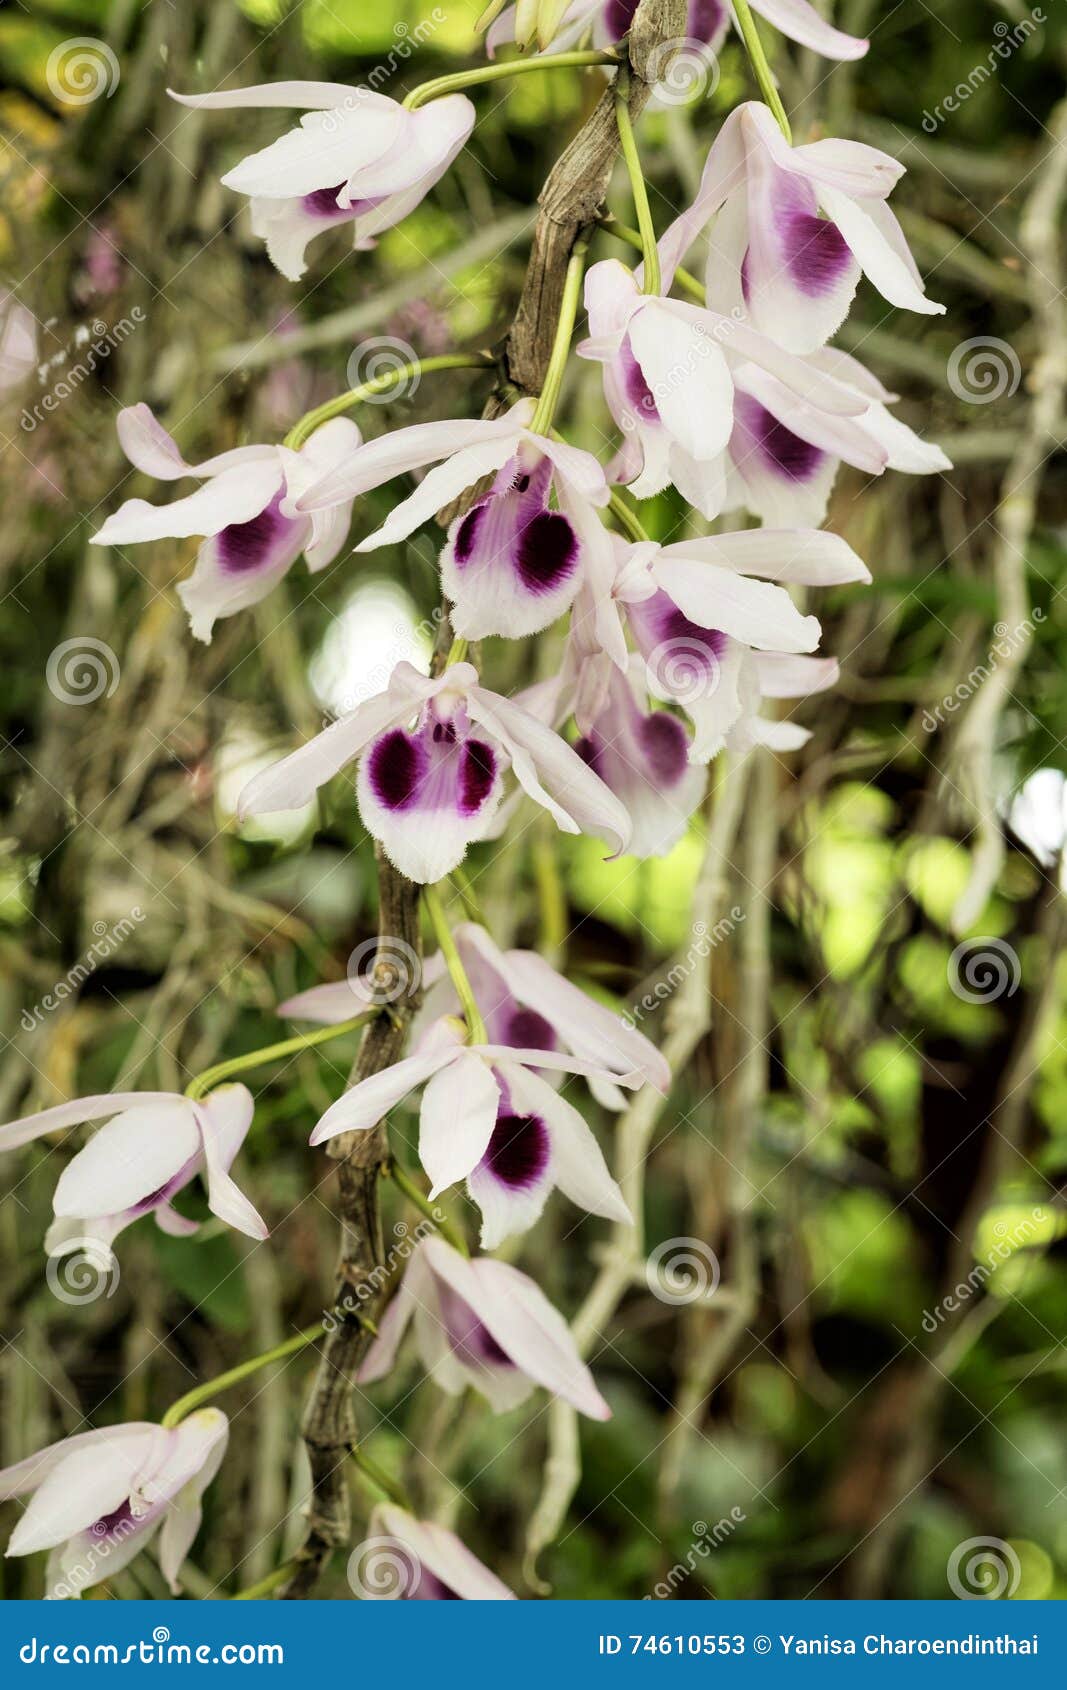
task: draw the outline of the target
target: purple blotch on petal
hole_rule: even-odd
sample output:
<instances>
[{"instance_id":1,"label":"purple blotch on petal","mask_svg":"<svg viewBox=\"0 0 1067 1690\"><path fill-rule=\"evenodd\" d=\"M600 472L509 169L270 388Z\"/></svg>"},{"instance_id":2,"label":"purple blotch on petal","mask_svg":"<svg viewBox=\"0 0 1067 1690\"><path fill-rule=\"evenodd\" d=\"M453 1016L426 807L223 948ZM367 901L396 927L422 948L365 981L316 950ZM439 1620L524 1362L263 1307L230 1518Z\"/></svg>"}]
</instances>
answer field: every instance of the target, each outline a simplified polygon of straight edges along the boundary
<instances>
[{"instance_id":1,"label":"purple blotch on petal","mask_svg":"<svg viewBox=\"0 0 1067 1690\"><path fill-rule=\"evenodd\" d=\"M368 776L374 794L384 808L396 811L410 807L416 796L422 761L417 743L403 729L394 729L387 733L372 746L368 755Z\"/></svg>"},{"instance_id":2,"label":"purple blotch on petal","mask_svg":"<svg viewBox=\"0 0 1067 1690\"><path fill-rule=\"evenodd\" d=\"M804 212L794 212L786 219L782 236L785 258L791 275L802 292L816 298L829 293L852 263L852 254L835 224L825 219Z\"/></svg>"},{"instance_id":3,"label":"purple blotch on petal","mask_svg":"<svg viewBox=\"0 0 1067 1690\"><path fill-rule=\"evenodd\" d=\"M520 533L516 563L517 571L524 586L533 593L549 591L557 587L573 573L577 563L579 547L576 535L570 521L561 513L544 510L523 527Z\"/></svg>"},{"instance_id":4,"label":"purple blotch on petal","mask_svg":"<svg viewBox=\"0 0 1067 1690\"><path fill-rule=\"evenodd\" d=\"M665 785L672 785L678 782L686 771L689 739L683 724L666 711L656 711L641 720L638 730L638 737L653 777L656 781Z\"/></svg>"},{"instance_id":5,"label":"purple blotch on petal","mask_svg":"<svg viewBox=\"0 0 1067 1690\"><path fill-rule=\"evenodd\" d=\"M758 449L780 474L793 481L805 481L814 476L825 459L826 453L794 433L757 402L744 405L744 421L753 433Z\"/></svg>"},{"instance_id":6,"label":"purple blotch on petal","mask_svg":"<svg viewBox=\"0 0 1067 1690\"><path fill-rule=\"evenodd\" d=\"M463 746L459 788L459 803L461 813L468 816L476 814L486 801L492 789L496 775L497 759L492 747L483 741L471 738Z\"/></svg>"},{"instance_id":7,"label":"purple blotch on petal","mask_svg":"<svg viewBox=\"0 0 1067 1690\"><path fill-rule=\"evenodd\" d=\"M243 523L230 524L220 530L216 538L217 553L221 568L228 574L243 574L256 570L269 561L272 547L282 533L292 525L291 520L281 515L280 508L283 494L280 490L258 515Z\"/></svg>"},{"instance_id":8,"label":"purple blotch on petal","mask_svg":"<svg viewBox=\"0 0 1067 1690\"><path fill-rule=\"evenodd\" d=\"M517 1049L544 1050L554 1050L558 1048L558 1041L552 1027L544 1017L534 1010L520 1006L512 1010L507 1021L506 1034L501 1041Z\"/></svg>"},{"instance_id":9,"label":"purple blotch on petal","mask_svg":"<svg viewBox=\"0 0 1067 1690\"><path fill-rule=\"evenodd\" d=\"M482 501L474 506L463 518L457 530L453 548L455 560L458 567L464 567L470 560L477 541L477 535L487 508L487 501Z\"/></svg>"},{"instance_id":10,"label":"purple blotch on petal","mask_svg":"<svg viewBox=\"0 0 1067 1690\"><path fill-rule=\"evenodd\" d=\"M543 1177L549 1162L549 1136L545 1123L538 1117L507 1114L498 1117L482 1166L495 1178L511 1190L522 1191L536 1185Z\"/></svg>"}]
</instances>

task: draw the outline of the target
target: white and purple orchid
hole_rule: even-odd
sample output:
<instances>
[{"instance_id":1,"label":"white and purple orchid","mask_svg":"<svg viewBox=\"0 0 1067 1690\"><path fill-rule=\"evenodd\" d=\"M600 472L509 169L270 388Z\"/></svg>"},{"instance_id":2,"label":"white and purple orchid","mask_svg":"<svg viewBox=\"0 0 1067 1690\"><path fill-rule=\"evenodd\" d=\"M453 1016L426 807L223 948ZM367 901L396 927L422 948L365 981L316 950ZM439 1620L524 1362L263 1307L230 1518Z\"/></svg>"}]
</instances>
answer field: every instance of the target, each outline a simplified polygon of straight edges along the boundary
<instances>
[{"instance_id":1,"label":"white and purple orchid","mask_svg":"<svg viewBox=\"0 0 1067 1690\"><path fill-rule=\"evenodd\" d=\"M737 375L733 427L726 455L725 510L745 509L776 529L794 525L815 527L824 520L839 463L843 461L868 474L881 476L888 468L911 474L937 474L953 468L951 461L938 445L925 441L886 408L898 397L884 388L855 358L837 349L824 346L805 360L811 368L848 386L863 408L851 417L831 416L767 372L748 364Z\"/></svg>"},{"instance_id":2,"label":"white and purple orchid","mask_svg":"<svg viewBox=\"0 0 1067 1690\"><path fill-rule=\"evenodd\" d=\"M6 1556L20 1556L48 1550L45 1596L54 1599L70 1598L120 1572L157 1534L160 1566L173 1594L180 1593L179 1572L201 1525L203 1492L216 1474L225 1453L229 1430L227 1416L215 1406L199 1409L171 1430L150 1422L135 1422L78 1433L62 1440L0 1472L0 1499L33 1494L7 1545Z\"/></svg>"},{"instance_id":3,"label":"white and purple orchid","mask_svg":"<svg viewBox=\"0 0 1067 1690\"><path fill-rule=\"evenodd\" d=\"M444 174L467 141L475 121L475 108L463 94L448 95L414 111L368 88L313 81L284 81L241 89L196 95L170 93L182 105L199 109L293 108L306 111L298 126L267 147L243 159L221 178L224 185L250 197L253 232L265 240L270 260L287 279L297 281L304 275L306 245L316 236L345 222L353 224L353 244L357 250L375 245L375 237L404 219Z\"/></svg>"},{"instance_id":4,"label":"white and purple orchid","mask_svg":"<svg viewBox=\"0 0 1067 1690\"><path fill-rule=\"evenodd\" d=\"M579 755L625 804L633 825L628 854L643 858L663 856L684 836L690 819L702 801L707 787L706 773L693 757L693 739L683 723L667 709L649 709L645 661L635 653L625 673L610 665L602 701L574 746Z\"/></svg>"},{"instance_id":5,"label":"white and purple orchid","mask_svg":"<svg viewBox=\"0 0 1067 1690\"><path fill-rule=\"evenodd\" d=\"M358 1593L363 1600L490 1600L515 1599L513 1592L474 1556L454 1533L437 1523L420 1520L394 1504L377 1504L369 1520L366 1560L358 1566Z\"/></svg>"},{"instance_id":6,"label":"white and purple orchid","mask_svg":"<svg viewBox=\"0 0 1067 1690\"><path fill-rule=\"evenodd\" d=\"M51 1256L96 1246L105 1259L110 1258L115 1237L133 1222L151 1213L162 1231L184 1237L199 1231L199 1224L178 1213L172 1199L198 1175L204 1179L210 1210L227 1224L255 1239L268 1237L268 1227L230 1176L230 1169L253 1121L253 1098L243 1084L221 1086L200 1102L169 1092L118 1092L75 1099L0 1127L0 1151L15 1149L56 1131L95 1120L106 1122L71 1160L58 1179L53 1201L55 1218L46 1235L45 1248Z\"/></svg>"},{"instance_id":7,"label":"white and purple orchid","mask_svg":"<svg viewBox=\"0 0 1067 1690\"><path fill-rule=\"evenodd\" d=\"M718 515L727 503L727 449L731 441L738 390L744 391L749 372L780 389L848 439L851 421L865 411L865 400L831 372L782 348L770 337L758 332L737 313L729 316L687 302L641 293L636 273L615 259L594 264L586 275L585 296L591 335L576 348L580 356L602 363L605 399L625 439L608 477L625 482L639 499L652 496L671 483L708 519Z\"/></svg>"},{"instance_id":8,"label":"white and purple orchid","mask_svg":"<svg viewBox=\"0 0 1067 1690\"><path fill-rule=\"evenodd\" d=\"M752 0L752 10L795 42L831 59L854 60L866 54L868 42L831 27L807 0ZM632 24L639 0L572 0L571 5L561 4L559 26L545 50L558 53L575 46L590 29L596 46L609 47L624 39ZM491 55L501 46L517 40L526 46L536 39L539 0L519 0L501 13L487 33L487 48ZM732 18L728 0L689 0L686 40L706 43L713 53L719 51Z\"/></svg>"},{"instance_id":9,"label":"white and purple orchid","mask_svg":"<svg viewBox=\"0 0 1067 1690\"><path fill-rule=\"evenodd\" d=\"M709 152L697 197L659 242L663 287L669 289L676 267L699 232L714 219L706 264L706 304L725 316L746 317L756 329L795 353L814 352L836 332L847 314L862 272L893 306L929 315L943 313L945 307L929 300L898 221L885 202L905 167L889 155L863 143L828 138L794 147L787 142L767 105L752 101L737 107L725 120Z\"/></svg>"},{"instance_id":10,"label":"white and purple orchid","mask_svg":"<svg viewBox=\"0 0 1067 1690\"><path fill-rule=\"evenodd\" d=\"M409 1323L414 1320L416 1346L424 1368L445 1392L458 1396L470 1385L500 1414L521 1405L539 1385L592 1419L607 1420L612 1414L579 1355L567 1323L530 1278L506 1263L485 1257L468 1260L437 1236L423 1239L409 1261L399 1289L379 1322L379 1331L358 1372L359 1383L372 1383L389 1374Z\"/></svg>"},{"instance_id":11,"label":"white and purple orchid","mask_svg":"<svg viewBox=\"0 0 1067 1690\"><path fill-rule=\"evenodd\" d=\"M491 634L518 637L548 628L572 603L582 578L581 544L571 515L549 506L553 488L565 506L604 506L611 496L603 469L590 453L529 430L536 405L524 398L499 418L449 421L410 426L368 443L302 495L297 509L314 513L347 502L397 476L437 462L412 494L395 506L384 524L355 547L356 552L369 552L404 538L488 474L496 475L492 489L452 524L442 558L443 585L454 606L450 618L457 636L474 640Z\"/></svg>"},{"instance_id":12,"label":"white and purple orchid","mask_svg":"<svg viewBox=\"0 0 1067 1690\"><path fill-rule=\"evenodd\" d=\"M599 603L593 605L584 594L574 626L562 687L561 704L572 702L581 735L595 734L607 705L613 669L630 669L620 619L624 616L643 664L645 685L653 696L682 708L696 731L687 753L689 763L704 763L717 754L760 695L752 683L760 659L814 652L821 634L817 618L800 614L787 591L788 585L821 586L870 581L869 571L851 547L837 535L819 530L762 528L685 540L662 548L652 541L630 545L616 536L608 536L610 564L601 562L603 547L598 550ZM613 565L615 574L609 587L604 571ZM665 729L649 730L665 743ZM676 764L679 745L672 746Z\"/></svg>"},{"instance_id":13,"label":"white and purple orchid","mask_svg":"<svg viewBox=\"0 0 1067 1690\"><path fill-rule=\"evenodd\" d=\"M431 1198L462 1180L483 1214L482 1246L493 1249L508 1235L526 1230L540 1215L553 1185L586 1211L625 1223L632 1219L595 1138L581 1114L545 1080L542 1070L595 1076L614 1086L638 1086L644 1075L553 1048L521 1048L500 1044L466 1044L463 1024L448 1016L430 1026L412 1055L358 1083L327 1110L314 1129L310 1142L319 1145L342 1132L370 1130L410 1093L421 1086L419 1158L431 1182Z\"/></svg>"},{"instance_id":14,"label":"white and purple orchid","mask_svg":"<svg viewBox=\"0 0 1067 1690\"><path fill-rule=\"evenodd\" d=\"M486 836L503 794L503 774L509 766L521 788L545 808L564 832L591 832L609 840L615 853L625 850L631 825L623 806L562 739L515 703L481 686L474 666L460 662L429 679L403 661L394 668L387 688L251 781L241 794L238 812L243 816L293 808L309 802L318 788L349 763L358 759L357 799L363 823L401 873L421 884L436 882L460 863L471 843Z\"/></svg>"},{"instance_id":15,"label":"white and purple orchid","mask_svg":"<svg viewBox=\"0 0 1067 1690\"><path fill-rule=\"evenodd\" d=\"M472 922L460 922L453 928L453 937L491 1044L518 1050L567 1051L605 1071L587 1074L592 1092L605 1107L618 1110L626 1106L622 1091L608 1074L636 1074L665 1094L671 1081L668 1065L656 1047L638 1030L562 976L538 953L522 949L501 950L484 927ZM326 1024L339 1024L353 1015L353 985L347 980L310 988L279 1005L280 1015ZM442 1017L460 1013L460 1003L440 953L426 960L423 969L424 1000L412 1026L413 1042Z\"/></svg>"},{"instance_id":16,"label":"white and purple orchid","mask_svg":"<svg viewBox=\"0 0 1067 1690\"><path fill-rule=\"evenodd\" d=\"M319 477L353 453L362 441L358 428L349 418L334 418L319 427L299 450L267 444L238 447L197 464L187 464L174 441L143 402L120 412L116 423L120 442L131 463L145 474L167 481L193 475L204 483L196 492L158 508L136 497L126 502L93 537L93 543L111 546L193 536L205 536L193 574L176 589L188 613L194 637L210 643L214 622L263 600L303 552L310 570L319 571L336 557L346 537L351 513L350 501L310 516L294 511L294 501Z\"/></svg>"}]
</instances>

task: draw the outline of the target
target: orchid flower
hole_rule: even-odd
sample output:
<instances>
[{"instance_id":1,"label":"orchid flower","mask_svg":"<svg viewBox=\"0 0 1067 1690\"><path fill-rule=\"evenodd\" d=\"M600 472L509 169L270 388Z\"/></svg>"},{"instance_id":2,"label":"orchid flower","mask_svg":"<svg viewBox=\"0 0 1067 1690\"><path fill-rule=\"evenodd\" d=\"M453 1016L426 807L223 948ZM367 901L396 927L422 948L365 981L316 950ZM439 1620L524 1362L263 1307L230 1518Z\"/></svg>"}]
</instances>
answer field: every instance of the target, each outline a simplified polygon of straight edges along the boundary
<instances>
[{"instance_id":1,"label":"orchid flower","mask_svg":"<svg viewBox=\"0 0 1067 1690\"><path fill-rule=\"evenodd\" d=\"M637 1086L644 1076L558 1050L463 1043L463 1025L448 1016L435 1024L410 1056L356 1084L326 1111L311 1134L311 1145L321 1144L343 1132L372 1129L415 1088L424 1087L420 1115L419 1158L431 1182L431 1198L463 1179L483 1215L482 1246L493 1249L507 1235L527 1229L539 1216L554 1185L589 1212L627 1223L632 1219L592 1132L579 1112L553 1089L536 1069L595 1075L616 1085Z\"/></svg>"},{"instance_id":2,"label":"orchid flower","mask_svg":"<svg viewBox=\"0 0 1067 1690\"><path fill-rule=\"evenodd\" d=\"M281 445L251 445L236 448L194 465L186 463L172 438L143 403L120 411L117 421L118 438L129 460L142 472L166 481L194 475L204 483L196 492L159 508L139 499L128 500L92 538L102 546L138 543L169 537L205 536L193 574L176 589L189 615L194 636L209 643L214 622L263 600L303 551L310 571L317 572L336 557L347 535L352 505L341 505L312 517L293 512L293 502L310 484L360 446L360 431L350 419L334 418L317 429L298 452Z\"/></svg>"},{"instance_id":3,"label":"orchid flower","mask_svg":"<svg viewBox=\"0 0 1067 1690\"><path fill-rule=\"evenodd\" d=\"M733 428L726 457L726 510L745 509L774 527L817 526L824 518L840 461L877 476L889 468L912 474L935 474L952 468L951 461L937 445L925 441L885 408L898 397L884 388L855 358L835 348L823 347L805 361L813 368L848 386L865 408L852 418L831 417L768 373L748 364L737 375Z\"/></svg>"},{"instance_id":4,"label":"orchid flower","mask_svg":"<svg viewBox=\"0 0 1067 1690\"><path fill-rule=\"evenodd\" d=\"M615 852L625 850L631 824L622 805L561 738L513 702L479 685L477 671L468 663L455 663L436 678L427 678L403 661L395 666L386 690L360 705L301 748L255 777L239 796L239 815L246 816L302 806L341 768L359 758L357 797L362 821L400 873L421 884L436 882L460 863L470 843L485 836L501 800L503 771L509 764L521 788L543 806L565 833L590 832L608 837Z\"/></svg>"},{"instance_id":5,"label":"orchid flower","mask_svg":"<svg viewBox=\"0 0 1067 1690\"><path fill-rule=\"evenodd\" d=\"M928 299L899 223L884 201L905 168L888 154L861 143L827 139L792 148L766 105L747 101L726 118L710 150L697 197L659 242L663 287L668 289L677 265L700 230L715 218L706 267L707 305L720 313L747 315L753 327L795 353L813 352L837 331L846 316L862 271L891 305L925 314L942 314L945 307Z\"/></svg>"},{"instance_id":6,"label":"orchid flower","mask_svg":"<svg viewBox=\"0 0 1067 1690\"><path fill-rule=\"evenodd\" d=\"M394 1504L378 1504L371 1513L368 1530L366 1563L359 1580L359 1596L365 1600L447 1600L452 1599L485 1600L514 1599L514 1593L477 1559L453 1532L435 1522L421 1521Z\"/></svg>"},{"instance_id":7,"label":"orchid flower","mask_svg":"<svg viewBox=\"0 0 1067 1690\"><path fill-rule=\"evenodd\" d=\"M353 244L357 251L375 245L375 237L404 219L444 174L466 142L474 125L475 108L463 94L448 95L413 111L371 89L317 81L284 81L241 89L197 95L170 94L183 105L199 109L297 108L306 111L298 126L267 147L244 158L222 178L222 184L250 197L253 232L265 240L268 254L278 270L292 282L304 276L306 245L317 235L339 224L354 223Z\"/></svg>"},{"instance_id":8,"label":"orchid flower","mask_svg":"<svg viewBox=\"0 0 1067 1690\"><path fill-rule=\"evenodd\" d=\"M609 665L603 702L574 746L580 756L625 804L634 826L627 852L641 858L665 856L683 836L706 791L707 778L702 767L694 766L692 736L681 721L668 710L648 708L645 663L635 653L625 673Z\"/></svg>"},{"instance_id":9,"label":"orchid flower","mask_svg":"<svg viewBox=\"0 0 1067 1690\"><path fill-rule=\"evenodd\" d=\"M751 0L753 10L789 38L829 58L841 60L858 59L867 52L868 42L836 30L825 21L807 0ZM598 47L609 47L624 39L632 24L639 0L575 0L563 10L558 31L546 50L553 53L568 50L592 27L593 40ZM690 0L685 40L707 43L713 54L721 48L731 17L728 0ZM530 13L530 0L523 0L503 11L487 33L487 49L491 56L501 45L517 40L517 25L525 45L533 36L522 12Z\"/></svg>"},{"instance_id":10,"label":"orchid flower","mask_svg":"<svg viewBox=\"0 0 1067 1690\"><path fill-rule=\"evenodd\" d=\"M8 1543L7 1556L21 1556L47 1549L46 1596L57 1598L72 1596L119 1573L159 1532L159 1562L173 1594L180 1592L179 1572L201 1524L203 1491L215 1476L225 1452L229 1431L226 1415L216 1407L199 1409L171 1430L150 1422L133 1422L72 1435L0 1472L0 1499L33 1494Z\"/></svg>"},{"instance_id":11,"label":"orchid flower","mask_svg":"<svg viewBox=\"0 0 1067 1690\"><path fill-rule=\"evenodd\" d=\"M453 930L454 940L491 1044L517 1049L566 1050L612 1074L635 1073L665 1094L670 1084L670 1071L662 1055L645 1036L563 977L538 953L521 949L500 950L484 926L462 921ZM349 1019L353 1012L353 994L349 980L312 987L279 1005L280 1015L332 1025ZM412 1042L417 1046L425 1030L445 1016L459 1013L459 1001L440 954L428 959L423 968L424 1001L412 1026ZM618 1110L626 1105L616 1081L590 1071L590 1089L605 1107Z\"/></svg>"},{"instance_id":12,"label":"orchid flower","mask_svg":"<svg viewBox=\"0 0 1067 1690\"><path fill-rule=\"evenodd\" d=\"M773 383L847 437L852 419L865 411L866 400L828 371L785 350L742 320L681 301L641 293L635 273L617 260L605 260L590 267L584 284L591 336L576 348L580 356L603 363L605 400L624 436L624 446L609 473L612 479L626 481L638 498L651 497L670 482L709 519L723 510L727 492L725 452L731 438L738 385L746 371Z\"/></svg>"},{"instance_id":13,"label":"orchid flower","mask_svg":"<svg viewBox=\"0 0 1067 1690\"><path fill-rule=\"evenodd\" d=\"M754 697L750 683L741 684L755 654L794 654L814 651L821 632L816 618L799 613L786 590L789 584L824 586L871 579L864 563L842 538L823 531L756 529L682 541L662 548L651 541L632 545L611 537L616 573L608 598L616 616L623 612L644 665L646 685L653 696L680 706L692 721L696 734L687 754L690 762L705 762L722 750L748 699ZM584 605L577 623L579 650L571 665L594 660L593 686L575 687L583 702L578 726L584 735L605 704L610 666L595 666L595 637L588 632L592 617Z\"/></svg>"},{"instance_id":14,"label":"orchid flower","mask_svg":"<svg viewBox=\"0 0 1067 1690\"><path fill-rule=\"evenodd\" d=\"M532 1279L506 1263L484 1257L468 1260L437 1236L424 1237L411 1256L399 1289L379 1322L379 1332L367 1352L357 1376L360 1383L374 1383L390 1371L409 1322L414 1320L416 1344L423 1366L445 1392L456 1396L472 1385L499 1414L521 1405L538 1384L593 1419L608 1420L612 1414L580 1357L567 1324Z\"/></svg>"},{"instance_id":15,"label":"orchid flower","mask_svg":"<svg viewBox=\"0 0 1067 1690\"><path fill-rule=\"evenodd\" d=\"M55 1255L96 1244L109 1259L113 1240L123 1229L149 1213L165 1233L188 1237L199 1227L172 1207L172 1199L199 1174L205 1179L210 1210L228 1224L256 1240L268 1237L268 1228L228 1173L253 1121L253 1097L243 1084L222 1086L199 1102L171 1092L120 1092L79 1098L0 1127L0 1151L15 1149L55 1131L97 1119L107 1121L62 1171L52 1200L55 1218L45 1237L46 1252Z\"/></svg>"},{"instance_id":16,"label":"orchid flower","mask_svg":"<svg viewBox=\"0 0 1067 1690\"><path fill-rule=\"evenodd\" d=\"M401 540L488 474L496 474L492 489L452 525L442 560L444 589L455 605L450 619L457 636L474 639L493 634L516 637L545 629L570 606L581 581L581 549L572 519L548 505L553 486L569 501L603 507L611 496L603 470L592 454L530 431L535 402L527 397L499 418L449 421L410 426L370 442L326 475L298 501L299 510L317 512L347 501L401 474L442 459L410 496L395 507L384 524L354 548L363 553Z\"/></svg>"}]
</instances>

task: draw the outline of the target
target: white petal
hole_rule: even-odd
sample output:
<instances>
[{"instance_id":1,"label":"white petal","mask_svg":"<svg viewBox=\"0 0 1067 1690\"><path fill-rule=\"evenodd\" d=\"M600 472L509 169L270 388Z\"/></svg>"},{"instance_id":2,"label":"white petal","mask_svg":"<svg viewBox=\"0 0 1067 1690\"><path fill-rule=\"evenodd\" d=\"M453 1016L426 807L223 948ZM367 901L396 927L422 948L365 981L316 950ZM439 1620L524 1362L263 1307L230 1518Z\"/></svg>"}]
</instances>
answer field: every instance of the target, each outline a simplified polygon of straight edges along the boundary
<instances>
[{"instance_id":1,"label":"white petal","mask_svg":"<svg viewBox=\"0 0 1067 1690\"><path fill-rule=\"evenodd\" d=\"M320 1144L344 1131L370 1130L410 1093L456 1057L457 1048L434 1048L403 1059L377 1074L368 1077L343 1094L320 1118L309 1141L312 1145Z\"/></svg>"},{"instance_id":2,"label":"white petal","mask_svg":"<svg viewBox=\"0 0 1067 1690\"><path fill-rule=\"evenodd\" d=\"M758 649L810 651L817 647L821 631L816 617L802 616L784 588L748 578L714 564L661 557L653 567L657 582L688 619L705 628L715 628Z\"/></svg>"},{"instance_id":3,"label":"white petal","mask_svg":"<svg viewBox=\"0 0 1067 1690\"><path fill-rule=\"evenodd\" d=\"M346 98L346 106L306 113L296 126L272 144L242 160L221 178L223 185L243 194L279 199L310 194L343 183L389 150L410 121L400 104L365 101L360 90L352 90Z\"/></svg>"},{"instance_id":4,"label":"white petal","mask_svg":"<svg viewBox=\"0 0 1067 1690\"><path fill-rule=\"evenodd\" d=\"M117 1511L129 1497L132 1487L160 1435L159 1428L133 1433L124 1427L115 1427L111 1438L73 1451L53 1467L38 1488L9 1540L7 1555L23 1555L54 1546L102 1518Z\"/></svg>"},{"instance_id":5,"label":"white petal","mask_svg":"<svg viewBox=\"0 0 1067 1690\"><path fill-rule=\"evenodd\" d=\"M701 461L715 458L729 441L732 419L733 384L724 354L709 333L702 332L693 318L683 317L653 301L632 316L629 332L630 344L666 429L691 456Z\"/></svg>"},{"instance_id":6,"label":"white petal","mask_svg":"<svg viewBox=\"0 0 1067 1690\"><path fill-rule=\"evenodd\" d=\"M178 103L196 109L283 108L326 109L343 108L348 100L359 94L360 98L381 101L386 98L365 90L357 90L350 85L310 80L283 80L266 84L200 94L184 94L168 89L168 95Z\"/></svg>"},{"instance_id":7,"label":"white petal","mask_svg":"<svg viewBox=\"0 0 1067 1690\"><path fill-rule=\"evenodd\" d=\"M514 443L532 415L532 402L522 401L497 420L461 419L415 425L395 431L364 444L344 465L322 477L300 500L298 508L303 511L319 509L362 494L400 474L417 470L436 460L490 440L506 438ZM511 455L510 449L501 462Z\"/></svg>"},{"instance_id":8,"label":"white petal","mask_svg":"<svg viewBox=\"0 0 1067 1690\"><path fill-rule=\"evenodd\" d=\"M773 529L764 527L687 540L661 548L660 557L668 560L686 558L779 582L819 586L872 581L868 568L842 537L822 529Z\"/></svg>"},{"instance_id":9,"label":"white petal","mask_svg":"<svg viewBox=\"0 0 1067 1690\"><path fill-rule=\"evenodd\" d=\"M102 1127L61 1173L52 1202L56 1216L74 1218L110 1215L131 1207L166 1185L186 1164L197 1157L200 1147L194 1108L189 1101L175 1098L164 1104L143 1104L122 1112Z\"/></svg>"},{"instance_id":10,"label":"white petal","mask_svg":"<svg viewBox=\"0 0 1067 1690\"><path fill-rule=\"evenodd\" d=\"M117 1092L106 1094L96 1094L59 1104L21 1119L0 1126L0 1151L18 1148L48 1133L94 1120L112 1117L125 1110L144 1105L172 1105L178 1101L176 1094L168 1092Z\"/></svg>"},{"instance_id":11,"label":"white petal","mask_svg":"<svg viewBox=\"0 0 1067 1690\"><path fill-rule=\"evenodd\" d=\"M504 434L457 451L427 473L415 491L393 509L385 523L356 546L355 550L360 553L374 550L404 538L486 475L500 469L513 456L516 443L514 435Z\"/></svg>"},{"instance_id":12,"label":"white petal","mask_svg":"<svg viewBox=\"0 0 1067 1690\"><path fill-rule=\"evenodd\" d=\"M419 1156L431 1183L430 1198L467 1177L485 1154L495 1125L501 1091L487 1063L462 1050L448 1066L440 1069L425 1087L420 1115Z\"/></svg>"},{"instance_id":13,"label":"white petal","mask_svg":"<svg viewBox=\"0 0 1067 1690\"><path fill-rule=\"evenodd\" d=\"M248 1236L258 1239L269 1237L269 1229L247 1197L243 1194L229 1175L227 1158L233 1122L226 1122L220 1108L211 1109L200 1105L197 1109L197 1118L204 1158L209 1207L214 1214ZM232 1101L233 1110L248 1114L244 1132L251 1118L252 1099L243 1087L234 1087L235 1093L246 1092L243 1101L239 1096Z\"/></svg>"},{"instance_id":14,"label":"white petal","mask_svg":"<svg viewBox=\"0 0 1067 1690\"><path fill-rule=\"evenodd\" d=\"M807 0L754 0L754 8L776 28L794 40L829 58L844 60L858 59L866 53L869 45L867 40L851 36L834 28L825 21Z\"/></svg>"},{"instance_id":15,"label":"white petal","mask_svg":"<svg viewBox=\"0 0 1067 1690\"><path fill-rule=\"evenodd\" d=\"M820 200L868 278L889 303L900 308L930 315L945 313L945 306L930 300L916 284L910 271L893 250L874 220L861 204L836 190L823 187L820 192Z\"/></svg>"},{"instance_id":16,"label":"white petal","mask_svg":"<svg viewBox=\"0 0 1067 1690\"><path fill-rule=\"evenodd\" d=\"M160 508L140 499L127 500L91 539L93 544L118 545L159 539L213 536L229 525L249 522L263 511L282 485L282 463L276 451L271 458L235 466L216 475L191 494Z\"/></svg>"}]
</instances>

